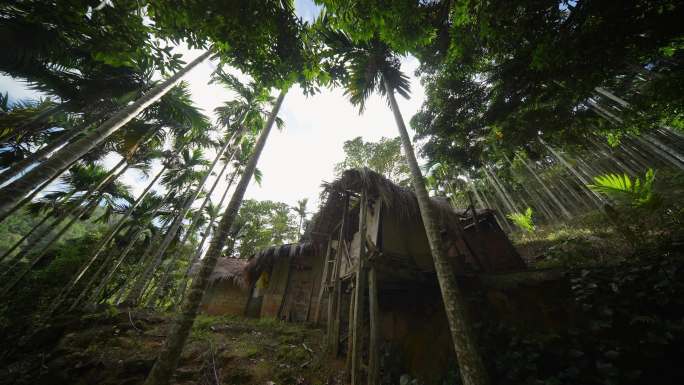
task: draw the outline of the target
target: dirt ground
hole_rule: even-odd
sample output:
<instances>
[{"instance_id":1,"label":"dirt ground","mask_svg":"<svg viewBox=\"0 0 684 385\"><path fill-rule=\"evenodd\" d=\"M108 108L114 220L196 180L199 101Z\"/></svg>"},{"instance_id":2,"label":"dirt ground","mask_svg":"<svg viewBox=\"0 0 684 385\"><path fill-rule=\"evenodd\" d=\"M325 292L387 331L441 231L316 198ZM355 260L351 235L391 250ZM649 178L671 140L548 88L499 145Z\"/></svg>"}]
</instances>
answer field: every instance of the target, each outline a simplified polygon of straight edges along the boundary
<instances>
[{"instance_id":1,"label":"dirt ground","mask_svg":"<svg viewBox=\"0 0 684 385\"><path fill-rule=\"evenodd\" d=\"M61 318L14 346L4 348L0 360L0 384L141 384L152 365L159 347L163 343L172 315L132 310L112 309L100 313ZM306 325L286 323L268 319L249 319L234 317L212 317L200 316L195 323L192 334L185 348L172 384L255 384L266 385L299 384L307 385L344 383L343 362L330 359L323 350L324 343L322 330Z\"/></svg>"}]
</instances>

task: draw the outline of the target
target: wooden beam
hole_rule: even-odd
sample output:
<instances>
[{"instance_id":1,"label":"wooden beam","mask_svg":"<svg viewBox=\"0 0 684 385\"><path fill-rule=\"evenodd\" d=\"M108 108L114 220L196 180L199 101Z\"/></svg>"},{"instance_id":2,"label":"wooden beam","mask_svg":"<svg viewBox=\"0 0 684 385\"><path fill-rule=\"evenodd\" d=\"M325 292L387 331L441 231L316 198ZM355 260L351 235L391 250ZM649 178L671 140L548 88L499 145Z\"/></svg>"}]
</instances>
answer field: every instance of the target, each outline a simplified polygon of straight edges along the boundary
<instances>
[{"instance_id":1,"label":"wooden beam","mask_svg":"<svg viewBox=\"0 0 684 385\"><path fill-rule=\"evenodd\" d=\"M276 318L278 319L282 319L283 315L282 313L285 308L286 303L288 299L289 290L291 285L292 271L292 258L290 255L287 260L288 265L287 270L287 274L285 286L282 297L281 302L279 306ZM284 318L288 321L288 316Z\"/></svg>"},{"instance_id":2,"label":"wooden beam","mask_svg":"<svg viewBox=\"0 0 684 385\"><path fill-rule=\"evenodd\" d=\"M249 295L244 307L243 312L243 316L248 316L248 312L250 304L251 303L255 288L256 284L256 282L251 285L250 286Z\"/></svg>"},{"instance_id":3,"label":"wooden beam","mask_svg":"<svg viewBox=\"0 0 684 385\"><path fill-rule=\"evenodd\" d=\"M479 231L479 219L477 213L476 208L472 194L472 191L468 190L467 189L466 193L469 200L471 212L472 212L472 220L476 231Z\"/></svg>"},{"instance_id":4,"label":"wooden beam","mask_svg":"<svg viewBox=\"0 0 684 385\"><path fill-rule=\"evenodd\" d=\"M339 279L337 270L340 258L339 257L339 243L338 248L332 269L332 274L331 279L333 282L333 286L328 288L328 298L327 321L327 331L326 333L327 337L328 351L334 355L337 354L332 351L333 340L334 320L334 316L336 292L335 287Z\"/></svg>"},{"instance_id":5,"label":"wooden beam","mask_svg":"<svg viewBox=\"0 0 684 385\"><path fill-rule=\"evenodd\" d=\"M339 353L340 335L341 309L342 305L341 304L341 282L338 278L335 288L335 305L332 332L333 339L332 340L331 350L333 354L333 357L337 357Z\"/></svg>"},{"instance_id":6,"label":"wooden beam","mask_svg":"<svg viewBox=\"0 0 684 385\"><path fill-rule=\"evenodd\" d=\"M340 227L337 249L335 255L335 261L332 274L333 287L329 294L327 329L328 347L331 354L336 357L338 353L339 341L339 299L341 290L339 272L343 250L343 244L345 233L346 224L349 205L349 195L345 195L342 221Z\"/></svg>"},{"instance_id":7,"label":"wooden beam","mask_svg":"<svg viewBox=\"0 0 684 385\"><path fill-rule=\"evenodd\" d=\"M355 283L352 281L350 285L351 290L350 297L350 301L348 319L348 327L347 350L346 364L347 380L348 380L351 373L352 365L353 338L354 329L355 299L354 293Z\"/></svg>"},{"instance_id":8,"label":"wooden beam","mask_svg":"<svg viewBox=\"0 0 684 385\"><path fill-rule=\"evenodd\" d=\"M322 272L320 282L319 292L314 317L314 322L317 326L320 321L320 312L323 296L325 292L325 288L327 284L328 276L328 269L329 261L331 254L332 244L332 240L330 235L328 235L328 243L325 258L323 262Z\"/></svg>"},{"instance_id":9,"label":"wooden beam","mask_svg":"<svg viewBox=\"0 0 684 385\"><path fill-rule=\"evenodd\" d=\"M379 298L376 271L371 265L368 276L368 285L369 303L370 321L369 329L370 339L369 345L368 384L371 385L375 385L379 384L380 371L379 362L379 347L380 342L379 335L379 306L378 302Z\"/></svg>"},{"instance_id":10,"label":"wooden beam","mask_svg":"<svg viewBox=\"0 0 684 385\"><path fill-rule=\"evenodd\" d=\"M355 298L355 302L353 326L351 368L351 385L357 385L361 384L360 376L362 363L361 358L363 326L363 319L365 303L365 287L367 283L366 272L366 246L364 241L366 232L367 192L364 190L361 196L359 223L359 231L361 238L358 264L357 265L357 273L356 284L354 292Z\"/></svg>"}]
</instances>

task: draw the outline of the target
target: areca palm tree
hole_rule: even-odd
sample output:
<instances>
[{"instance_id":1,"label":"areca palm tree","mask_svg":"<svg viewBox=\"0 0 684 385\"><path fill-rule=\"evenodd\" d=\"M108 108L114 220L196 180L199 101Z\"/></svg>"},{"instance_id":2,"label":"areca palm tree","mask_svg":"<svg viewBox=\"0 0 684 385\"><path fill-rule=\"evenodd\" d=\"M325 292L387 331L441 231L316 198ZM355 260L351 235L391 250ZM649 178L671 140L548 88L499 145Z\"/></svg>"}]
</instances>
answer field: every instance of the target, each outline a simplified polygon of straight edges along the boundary
<instances>
[{"instance_id":1,"label":"areca palm tree","mask_svg":"<svg viewBox=\"0 0 684 385\"><path fill-rule=\"evenodd\" d=\"M141 204L147 195L167 169L166 163L136 199L128 206L119 219L98 242L88 261L82 266L78 272L63 289L51 306L50 312L60 306L65 297L69 295L71 291L84 275L96 261L105 248L118 233L133 213L136 208ZM81 293L87 292L97 277L101 276L102 272L109 264L114 255L113 253L109 253L106 258L101 264L99 269L94 273L86 284ZM84 293L74 301L79 302Z\"/></svg>"},{"instance_id":2,"label":"areca palm tree","mask_svg":"<svg viewBox=\"0 0 684 385\"><path fill-rule=\"evenodd\" d=\"M116 167L108 172L97 163L88 165L76 164L69 172L62 176L60 183L67 187L45 193L39 200L32 202L26 206L26 212L35 216L42 216L41 220L27 233L0 257L0 260L8 260L12 253L27 240L40 240L65 220L75 206L75 202L92 188L99 183L114 174ZM24 253L20 252L14 256L8 264L10 267L23 258ZM42 226L51 219L54 220L46 227ZM36 234L33 234L42 227L41 231ZM5 270L0 276L7 272Z\"/></svg>"},{"instance_id":3,"label":"areca palm tree","mask_svg":"<svg viewBox=\"0 0 684 385\"><path fill-rule=\"evenodd\" d=\"M71 304L70 310L81 304L81 301L88 296L88 302L92 304L96 303L101 297L106 288L124 263L135 245L139 243L148 245L142 255L143 256L149 253L149 249L156 244L154 235L163 233L162 229L157 227L155 223L158 221L160 212L164 209L175 192L174 190L169 190L164 197L157 196L153 193L146 197L134 211L124 225L122 234L111 252L115 255L116 261L94 290L89 295L89 284L85 286L79 295ZM125 276L120 289L125 289L127 276Z\"/></svg>"},{"instance_id":4,"label":"areca palm tree","mask_svg":"<svg viewBox=\"0 0 684 385\"><path fill-rule=\"evenodd\" d=\"M307 213L306 211L308 202L308 198L304 198L296 202L299 204L295 207L293 207L294 211L299 215L300 219L298 230L299 235L301 236L302 234L302 229Z\"/></svg>"},{"instance_id":5,"label":"areca palm tree","mask_svg":"<svg viewBox=\"0 0 684 385\"><path fill-rule=\"evenodd\" d=\"M418 201L421 215L430 247L452 336L463 383L469 385L483 385L488 383L488 376L480 354L471 323L468 317L465 300L456 283L456 278L447 258L446 251L440 233L440 225L428 194L423 176L415 156L414 150L402 116L395 98L395 92L405 97L409 96L409 80L401 71L399 57L391 51L389 47L378 39L360 42L355 42L344 33L337 31L326 31L324 35L325 40L332 49L333 53L347 71L347 75L343 80L350 102L363 112L367 98L375 91L387 97L391 109L400 135L405 157L411 172L411 182Z\"/></svg>"},{"instance_id":6,"label":"areca palm tree","mask_svg":"<svg viewBox=\"0 0 684 385\"><path fill-rule=\"evenodd\" d=\"M55 191L47 194L40 200L31 204L29 208L29 212L38 213L46 210L50 210L44 218L55 217L53 221L32 238L34 242L29 243L13 258L9 265L10 269L2 273L6 274L39 243L35 242L45 237L64 222L69 216L79 210L84 204L89 205L89 200L93 193L111 180L122 164L120 163L108 171L98 165L79 166L72 169L63 179L63 183L70 187L66 189Z\"/></svg>"},{"instance_id":7,"label":"areca palm tree","mask_svg":"<svg viewBox=\"0 0 684 385\"><path fill-rule=\"evenodd\" d=\"M51 108L46 108L42 113L29 116L20 116L16 119L1 119L3 127L15 141L22 136L27 136L36 144L46 144L42 147L36 146L36 151L13 164L0 175L0 183L5 183L25 171L32 165L44 162L52 153L82 134L91 126L102 122L117 110L133 101L154 84L152 77L154 70L149 62L143 61L137 62L135 68L115 67L100 63L92 63L88 60L79 64L77 72L67 67L54 66L49 68L38 68L26 75L29 86L36 90L59 99L59 104L52 103ZM41 143L37 143L32 135L22 135L28 128L32 131L45 132L49 134Z\"/></svg>"},{"instance_id":8,"label":"areca palm tree","mask_svg":"<svg viewBox=\"0 0 684 385\"><path fill-rule=\"evenodd\" d=\"M232 175L224 192L218 204L215 205L210 202L205 209L208 220L204 229L201 233L202 237L192 256L189 261L188 265L182 278L181 277L180 287L177 291L176 296L176 301L174 301L174 306L182 301L188 284L192 267L200 258L207 240L216 229L216 220L220 215L222 206L234 179L237 169L232 174Z\"/></svg>"},{"instance_id":9,"label":"areca palm tree","mask_svg":"<svg viewBox=\"0 0 684 385\"><path fill-rule=\"evenodd\" d=\"M226 141L211 164L208 166L201 156L202 152L199 150L193 150L193 157L188 157L184 152L184 158L194 163L184 165L180 178L175 178L174 181L177 185L179 189L186 187L194 186L192 191L181 199L181 203L161 243L157 248L154 253L150 255L143 265L141 274L136 280L129 293L125 302L130 305L137 305L145 289L149 283L156 268L161 262L164 254L167 248L176 237L184 219L192 204L203 190L203 187L212 171L225 151L228 149L230 142ZM198 171L193 168L197 165L209 167L206 171Z\"/></svg>"},{"instance_id":10,"label":"areca palm tree","mask_svg":"<svg viewBox=\"0 0 684 385\"><path fill-rule=\"evenodd\" d=\"M98 127L86 133L80 138L63 147L47 160L29 171L24 176L13 181L0 190L0 218L4 218L28 193L42 183L57 174L62 169L74 161L80 158L103 141L113 133L130 121L152 104L158 100L172 89L190 71L210 56L210 51L206 51L175 74L149 91L135 102L123 108L108 119Z\"/></svg>"},{"instance_id":11,"label":"areca palm tree","mask_svg":"<svg viewBox=\"0 0 684 385\"><path fill-rule=\"evenodd\" d=\"M80 159L86 162L95 162L111 152L115 152L125 158L131 158L140 154L151 154L159 148L163 147L166 136L174 135L180 143L188 143L194 146L212 144L208 120L193 103L186 83L182 82L168 93L137 118L129 122L124 128L113 135L106 141ZM41 160L40 155L47 148L60 141L63 135L71 135L67 132L37 152L30 158L14 165L9 169L0 174L0 180L8 180L21 171L22 167L34 166ZM7 216L29 202L47 186L51 184L60 174L56 175L26 197L5 214ZM70 168L71 164L65 167L63 172Z\"/></svg>"},{"instance_id":12,"label":"areca palm tree","mask_svg":"<svg viewBox=\"0 0 684 385\"><path fill-rule=\"evenodd\" d=\"M249 161L222 217L216 232L211 241L209 249L204 257L198 274L192 282L188 296L184 299L179 316L174 323L166 340L160 351L156 361L145 382L146 385L166 385L171 377L177 366L180 354L189 334L197 314L201 300L209 283L209 276L213 271L226 243L226 238L241 206L244 195L253 175L260 157L284 99L286 91L282 90L275 102L256 143Z\"/></svg>"},{"instance_id":13,"label":"areca palm tree","mask_svg":"<svg viewBox=\"0 0 684 385\"><path fill-rule=\"evenodd\" d=\"M105 201L111 203L116 199L129 197L128 187L116 181L128 168L130 164L125 164L121 167L116 166L112 170L119 170L115 173L109 172L104 176L97 185L91 188L74 202L71 210L65 210L64 214L57 219L47 230L49 231L63 221L70 215L71 219L55 234L46 243L36 254L32 255L28 263L19 271L14 276L7 285L3 287L2 293L6 294L15 288L15 287L31 269L46 256L51 246L54 244L79 220L90 217L101 201ZM32 245L28 245L19 255L25 255L30 250Z\"/></svg>"},{"instance_id":14,"label":"areca palm tree","mask_svg":"<svg viewBox=\"0 0 684 385\"><path fill-rule=\"evenodd\" d=\"M216 188L221 180L237 150L235 143L231 152L226 153L223 160L224 164L204 198L192 217L183 237L180 241L176 250L168 261L166 268L159 280L155 293L150 300L152 304L163 295L164 289L167 280L172 271L175 267L177 261L181 256L183 247L190 237L194 234L196 229L200 226L204 218L204 209L210 202L211 197Z\"/></svg>"}]
</instances>

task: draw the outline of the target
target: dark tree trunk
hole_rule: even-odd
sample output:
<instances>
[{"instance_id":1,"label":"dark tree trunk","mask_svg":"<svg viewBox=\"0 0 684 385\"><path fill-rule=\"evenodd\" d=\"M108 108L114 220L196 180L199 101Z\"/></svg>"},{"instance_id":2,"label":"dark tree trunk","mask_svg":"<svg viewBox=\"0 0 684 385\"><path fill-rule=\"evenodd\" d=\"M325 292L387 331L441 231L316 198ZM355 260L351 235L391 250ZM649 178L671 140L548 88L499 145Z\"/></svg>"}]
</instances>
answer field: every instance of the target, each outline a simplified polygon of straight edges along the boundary
<instances>
[{"instance_id":1,"label":"dark tree trunk","mask_svg":"<svg viewBox=\"0 0 684 385\"><path fill-rule=\"evenodd\" d=\"M462 380L465 385L485 385L489 383L488 375L482 360L470 320L467 313L466 300L457 285L455 275L450 265L446 255L440 232L440 228L429 197L422 174L415 156L414 150L394 95L393 89L387 80L383 78L387 93L401 139L407 162L411 171L411 181L418 201L422 219L429 243L441 291L456 354Z\"/></svg>"},{"instance_id":2,"label":"dark tree trunk","mask_svg":"<svg viewBox=\"0 0 684 385\"><path fill-rule=\"evenodd\" d=\"M215 235L212 239L208 252L203 260L198 274L192 283L187 297L181 307L181 311L173 325L154 365L146 380L144 385L167 385L177 366L180 356L197 314L204 293L209 283L209 276L213 271L218 260L223 251L228 234L237 215L247 188L251 180L262 152L279 110L285 96L285 91L281 91L279 96L254 148L250 159L222 218Z\"/></svg>"}]
</instances>

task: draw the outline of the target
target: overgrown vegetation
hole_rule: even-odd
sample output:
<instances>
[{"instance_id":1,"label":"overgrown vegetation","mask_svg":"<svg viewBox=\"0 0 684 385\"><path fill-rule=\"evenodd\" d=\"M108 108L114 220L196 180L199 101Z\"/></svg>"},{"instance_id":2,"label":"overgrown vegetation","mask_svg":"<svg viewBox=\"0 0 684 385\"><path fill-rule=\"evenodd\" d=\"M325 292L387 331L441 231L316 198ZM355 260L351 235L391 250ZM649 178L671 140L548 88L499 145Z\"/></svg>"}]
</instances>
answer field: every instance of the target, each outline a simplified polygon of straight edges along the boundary
<instances>
[{"instance_id":1,"label":"overgrown vegetation","mask_svg":"<svg viewBox=\"0 0 684 385\"><path fill-rule=\"evenodd\" d=\"M323 87L339 87L361 113L374 92L387 99L400 136L373 143L356 138L344 144L345 158L335 168L370 167L416 193L452 330L461 370L447 380L482 385L491 382L613 384L683 382L670 363L683 352L681 253L684 213L684 122L684 44L681 1L375 1L316 0L326 11L310 23L301 20L292 1L136 1L28 0L0 4L0 34L3 38L0 72L45 95L38 100L21 100L0 91L0 343L11 370L1 375L27 384L38 381L122 383L147 381L147 385L165 385L174 373L178 382L289 383L323 382L332 372L320 352L296 339L319 337L318 332L275 322L195 317L218 257L251 255L261 247L299 240L306 226L306 200L294 208L276 201L242 201L250 181L261 177L257 164L272 128L285 125L278 115L287 91L296 89L311 97ZM456 207L493 208L501 227L512 236L532 267L561 269L571 284L569 300L581 312L574 327L552 333L522 331L505 325L483 325L478 343L443 247L426 187ZM194 104L183 75L212 59L211 83L226 87L229 97L208 116ZM426 95L419 112L409 119L417 137L410 138L395 96L410 97L411 80L401 69L405 55L415 56ZM138 325L131 313L142 307L178 311L170 333L158 315L145 315ZM190 63L184 63L178 47L200 50ZM182 350L189 332L192 344ZM104 313L80 314L100 308ZM180 372L174 370L182 352Z\"/></svg>"},{"instance_id":2,"label":"overgrown vegetation","mask_svg":"<svg viewBox=\"0 0 684 385\"><path fill-rule=\"evenodd\" d=\"M648 383L677 384L684 379L675 361L669 358L682 353L684 342L683 262L684 255L678 250L659 250L633 256L626 262L615 265L599 265L570 268L563 274L569 283L569 291L563 301L571 309L565 321L550 326L495 323L485 323L480 331L487 354L492 357L490 370L496 375L496 383L537 384L643 384ZM584 254L584 260L594 258L592 254Z\"/></svg>"},{"instance_id":3,"label":"overgrown vegetation","mask_svg":"<svg viewBox=\"0 0 684 385\"><path fill-rule=\"evenodd\" d=\"M28 384L41 383L71 383L76 384L97 383L106 384L137 383L143 380L154 360L158 348L167 332L169 318L167 314L141 311L121 311L113 309L89 315L73 315L56 319L48 328L35 330L13 349L14 355L12 361L3 356L3 365L11 370L0 373L0 383ZM328 361L323 351L321 330L267 319L249 319L230 317L216 317L200 316L196 321L173 383L214 384L218 383L241 384L264 384L270 381L279 384L322 384L336 381L343 375L338 362Z\"/></svg>"},{"instance_id":4,"label":"overgrown vegetation","mask_svg":"<svg viewBox=\"0 0 684 385\"><path fill-rule=\"evenodd\" d=\"M512 213L506 216L514 222L514 224L524 231L531 233L535 231L535 226L532 217L532 209L528 207L524 213Z\"/></svg>"}]
</instances>

